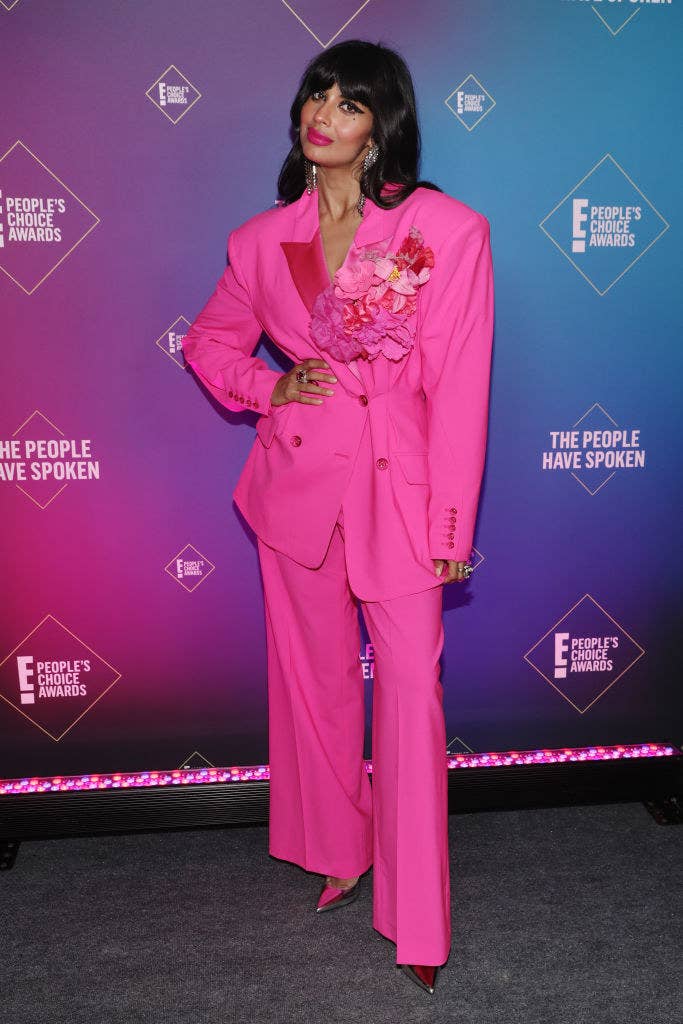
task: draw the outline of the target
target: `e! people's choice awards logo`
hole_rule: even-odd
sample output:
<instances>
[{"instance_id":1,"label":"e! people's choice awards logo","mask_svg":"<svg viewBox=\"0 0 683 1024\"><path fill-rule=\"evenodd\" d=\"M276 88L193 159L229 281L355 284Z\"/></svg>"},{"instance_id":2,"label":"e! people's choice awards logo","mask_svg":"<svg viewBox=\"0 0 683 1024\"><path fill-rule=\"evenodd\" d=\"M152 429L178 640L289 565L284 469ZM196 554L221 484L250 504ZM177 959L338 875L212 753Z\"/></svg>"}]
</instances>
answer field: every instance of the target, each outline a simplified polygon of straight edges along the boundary
<instances>
[{"instance_id":1,"label":"e! people's choice awards logo","mask_svg":"<svg viewBox=\"0 0 683 1024\"><path fill-rule=\"evenodd\" d=\"M174 322L154 343L182 369L187 369L187 365L184 357L182 346L182 342L190 326L186 318L180 316Z\"/></svg>"},{"instance_id":2,"label":"e! people's choice awards logo","mask_svg":"<svg viewBox=\"0 0 683 1024\"><path fill-rule=\"evenodd\" d=\"M544 219L539 226L582 277L602 296L657 242L670 225L610 154L606 154L564 197Z\"/></svg>"},{"instance_id":3,"label":"e! people's choice awards logo","mask_svg":"<svg viewBox=\"0 0 683 1024\"><path fill-rule=\"evenodd\" d=\"M0 663L0 697L54 740L60 740L121 677L119 672L49 613Z\"/></svg>"},{"instance_id":4,"label":"e! people's choice awards logo","mask_svg":"<svg viewBox=\"0 0 683 1024\"><path fill-rule=\"evenodd\" d=\"M472 131L495 106L495 101L474 75L469 74L444 101L451 111L468 131Z\"/></svg>"},{"instance_id":5,"label":"e! people's choice awards logo","mask_svg":"<svg viewBox=\"0 0 683 1024\"><path fill-rule=\"evenodd\" d=\"M0 158L0 267L14 283L29 295L65 260L99 222L99 218L19 139Z\"/></svg>"},{"instance_id":6,"label":"e! people's choice awards logo","mask_svg":"<svg viewBox=\"0 0 683 1024\"><path fill-rule=\"evenodd\" d=\"M593 496L619 471L644 469L646 462L646 453L639 428L621 427L607 413L601 405L596 403L570 428L562 428L549 431L547 447L541 454L541 467L543 471L567 471Z\"/></svg>"},{"instance_id":7,"label":"e! people's choice awards logo","mask_svg":"<svg viewBox=\"0 0 683 1024\"><path fill-rule=\"evenodd\" d=\"M188 543L165 567L165 571L188 592L193 592L214 571L215 566L192 545Z\"/></svg>"},{"instance_id":8,"label":"e! people's choice awards logo","mask_svg":"<svg viewBox=\"0 0 683 1024\"><path fill-rule=\"evenodd\" d=\"M585 594L524 655L525 660L579 712L584 714L646 652L607 611L589 594Z\"/></svg>"},{"instance_id":9,"label":"e! people's choice awards logo","mask_svg":"<svg viewBox=\"0 0 683 1024\"><path fill-rule=\"evenodd\" d=\"M40 508L45 509L71 482L100 480L100 460L94 457L92 440L88 438L67 438L59 428L36 409L10 438L0 439L0 483L12 484Z\"/></svg>"},{"instance_id":10,"label":"e! people's choice awards logo","mask_svg":"<svg viewBox=\"0 0 683 1024\"><path fill-rule=\"evenodd\" d=\"M173 124L177 124L195 104L202 95L188 79L174 65L170 65L145 93L154 104Z\"/></svg>"}]
</instances>

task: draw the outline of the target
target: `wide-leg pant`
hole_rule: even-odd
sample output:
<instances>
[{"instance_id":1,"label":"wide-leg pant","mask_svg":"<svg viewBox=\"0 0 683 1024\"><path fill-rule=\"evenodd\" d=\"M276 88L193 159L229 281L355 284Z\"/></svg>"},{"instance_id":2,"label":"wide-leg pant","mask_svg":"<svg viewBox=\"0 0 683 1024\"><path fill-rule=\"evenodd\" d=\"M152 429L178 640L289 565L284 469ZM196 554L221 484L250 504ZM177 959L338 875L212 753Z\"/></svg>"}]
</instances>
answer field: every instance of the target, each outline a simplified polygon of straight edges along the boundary
<instances>
[{"instance_id":1,"label":"wide-leg pant","mask_svg":"<svg viewBox=\"0 0 683 1024\"><path fill-rule=\"evenodd\" d=\"M269 853L313 872L341 877L356 877L373 865L373 927L396 944L396 963L442 964L447 960L451 940L447 802L446 738L439 659L443 645L442 586L389 600L360 602L374 653L372 729L372 787L363 764L364 686L359 658L360 639L356 597L350 589L346 570L343 514L341 510L322 566L310 570L258 540L265 601L268 666L268 701L270 788Z\"/></svg>"}]
</instances>

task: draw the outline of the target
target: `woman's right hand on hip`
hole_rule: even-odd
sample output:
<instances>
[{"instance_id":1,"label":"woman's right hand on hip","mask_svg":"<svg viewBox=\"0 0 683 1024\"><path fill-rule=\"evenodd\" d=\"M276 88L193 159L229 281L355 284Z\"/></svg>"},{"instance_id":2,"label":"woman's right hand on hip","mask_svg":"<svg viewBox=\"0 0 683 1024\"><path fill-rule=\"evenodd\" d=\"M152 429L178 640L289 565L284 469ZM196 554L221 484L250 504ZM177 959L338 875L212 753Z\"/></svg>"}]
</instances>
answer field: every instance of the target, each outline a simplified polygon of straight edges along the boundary
<instances>
[{"instance_id":1,"label":"woman's right hand on hip","mask_svg":"<svg viewBox=\"0 0 683 1024\"><path fill-rule=\"evenodd\" d=\"M276 383L270 398L270 406L280 406L292 401L296 401L306 404L321 404L323 400L319 395L334 395L334 390L322 387L317 381L328 381L336 384L337 379L333 374L324 372L323 368L330 369L329 364L322 360L314 358L307 358L293 366L291 370L281 376ZM304 382L297 380L296 375L300 369L306 369L308 380Z\"/></svg>"}]
</instances>

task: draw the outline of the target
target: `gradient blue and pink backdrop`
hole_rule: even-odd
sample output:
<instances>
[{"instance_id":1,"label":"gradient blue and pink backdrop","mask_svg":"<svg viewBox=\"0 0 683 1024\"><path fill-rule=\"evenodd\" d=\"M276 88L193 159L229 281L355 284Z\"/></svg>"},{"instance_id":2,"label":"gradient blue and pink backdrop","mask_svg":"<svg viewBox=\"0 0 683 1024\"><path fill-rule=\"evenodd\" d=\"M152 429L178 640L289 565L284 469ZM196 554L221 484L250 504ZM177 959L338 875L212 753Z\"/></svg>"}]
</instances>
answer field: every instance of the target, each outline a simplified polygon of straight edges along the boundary
<instances>
[{"instance_id":1,"label":"gradient blue and pink backdrop","mask_svg":"<svg viewBox=\"0 0 683 1024\"><path fill-rule=\"evenodd\" d=\"M359 37L398 48L413 72L423 135L422 176L486 215L491 224L496 290L496 322L489 451L470 584L445 589L444 699L451 752L679 739L681 722L679 635L680 608L681 142L675 128L680 115L682 3L644 4L559 0L439 0L249 4L214 0L55 4L46 0L0 0L0 65L4 82L0 140L0 297L3 334L3 399L0 415L3 605L0 628L0 777L267 762L266 666L262 595L254 538L230 499L254 435L254 414L231 414L211 403L182 363L178 341L223 272L228 231L275 201L277 173L291 144L287 111L306 61L332 42ZM372 652L364 646L358 660L372 711ZM290 365L265 338L256 353L283 371Z\"/></svg>"}]
</instances>

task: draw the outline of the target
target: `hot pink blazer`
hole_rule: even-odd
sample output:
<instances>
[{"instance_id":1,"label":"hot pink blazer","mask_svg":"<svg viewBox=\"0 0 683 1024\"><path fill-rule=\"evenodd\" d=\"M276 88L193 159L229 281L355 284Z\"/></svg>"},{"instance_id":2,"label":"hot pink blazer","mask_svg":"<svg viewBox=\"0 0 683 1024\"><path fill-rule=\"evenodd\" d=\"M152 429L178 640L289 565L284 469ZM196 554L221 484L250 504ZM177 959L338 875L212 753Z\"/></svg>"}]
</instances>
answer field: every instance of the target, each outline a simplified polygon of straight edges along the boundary
<instances>
[{"instance_id":1,"label":"hot pink blazer","mask_svg":"<svg viewBox=\"0 0 683 1024\"><path fill-rule=\"evenodd\" d=\"M429 281L419 288L415 345L397 363L381 355L371 361L360 359L346 364L331 358L309 338L310 314L316 295L330 283L320 238L317 192L259 213L231 232L228 239L229 265L182 342L186 360L212 394L230 410L252 409L257 413L256 436L232 496L257 537L311 569L322 563L343 500L347 568L352 589L363 600L381 600L439 586L432 558L464 560L470 556L485 454L494 309L494 296L489 223L484 216L449 195L420 187L398 207L387 212L368 199L353 244L358 248L390 238L394 252L414 224L436 257ZM293 402L272 407L269 398L280 374L252 353L263 331L295 363L309 357L326 359L338 381L320 405Z\"/></svg>"}]
</instances>

